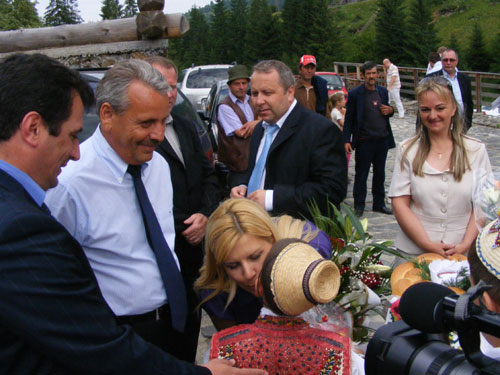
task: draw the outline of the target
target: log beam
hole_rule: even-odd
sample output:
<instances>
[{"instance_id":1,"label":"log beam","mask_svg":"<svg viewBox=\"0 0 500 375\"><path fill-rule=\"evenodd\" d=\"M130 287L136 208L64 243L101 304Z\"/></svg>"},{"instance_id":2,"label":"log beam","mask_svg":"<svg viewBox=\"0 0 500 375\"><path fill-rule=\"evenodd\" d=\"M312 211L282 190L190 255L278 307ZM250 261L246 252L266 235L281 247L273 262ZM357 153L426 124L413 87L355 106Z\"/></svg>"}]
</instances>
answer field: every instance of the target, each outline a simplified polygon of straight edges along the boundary
<instances>
[{"instance_id":1,"label":"log beam","mask_svg":"<svg viewBox=\"0 0 500 375\"><path fill-rule=\"evenodd\" d=\"M122 19L110 20L92 23L69 25L31 29L26 29L0 32L0 53L28 51L43 48L53 48L83 45L107 43L141 40L138 34L136 24L136 17ZM165 28L161 38L179 38L184 36L189 29L189 22L182 13L167 14Z\"/></svg>"}]
</instances>

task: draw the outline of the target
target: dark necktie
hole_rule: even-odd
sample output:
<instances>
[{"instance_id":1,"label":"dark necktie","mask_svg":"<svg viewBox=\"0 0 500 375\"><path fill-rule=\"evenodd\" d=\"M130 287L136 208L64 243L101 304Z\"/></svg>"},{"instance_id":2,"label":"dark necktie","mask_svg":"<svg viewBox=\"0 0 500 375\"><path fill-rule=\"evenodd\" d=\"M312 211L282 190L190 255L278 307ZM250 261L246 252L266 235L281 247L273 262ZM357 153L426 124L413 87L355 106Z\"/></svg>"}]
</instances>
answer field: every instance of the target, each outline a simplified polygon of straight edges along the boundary
<instances>
[{"instance_id":1,"label":"dark necktie","mask_svg":"<svg viewBox=\"0 0 500 375\"><path fill-rule=\"evenodd\" d=\"M131 174L134 184L145 226L148 241L155 255L167 295L170 307L173 328L180 332L184 331L187 313L187 305L186 294L182 276L178 268L172 253L166 241L155 213L153 209L141 178L141 169L142 165L129 165L127 172Z\"/></svg>"}]
</instances>

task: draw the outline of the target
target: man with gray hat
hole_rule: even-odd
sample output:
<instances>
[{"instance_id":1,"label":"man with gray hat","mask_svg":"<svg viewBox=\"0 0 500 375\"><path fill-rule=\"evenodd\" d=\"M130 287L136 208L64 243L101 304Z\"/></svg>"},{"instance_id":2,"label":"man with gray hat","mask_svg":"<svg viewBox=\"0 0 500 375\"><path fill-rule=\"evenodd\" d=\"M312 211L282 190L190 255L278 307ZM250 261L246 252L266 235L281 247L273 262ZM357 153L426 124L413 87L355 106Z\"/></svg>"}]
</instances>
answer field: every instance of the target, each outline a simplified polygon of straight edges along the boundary
<instances>
[{"instance_id":1,"label":"man with gray hat","mask_svg":"<svg viewBox=\"0 0 500 375\"><path fill-rule=\"evenodd\" d=\"M218 140L218 156L219 160L226 165L231 172L242 172L247 170L250 140L254 128L261 119L257 119L256 113L251 104L249 95L247 95L248 87L250 79L247 67L243 65L236 65L228 71L229 78L227 83L229 87L230 91L227 97L221 101L217 110Z\"/></svg>"}]
</instances>

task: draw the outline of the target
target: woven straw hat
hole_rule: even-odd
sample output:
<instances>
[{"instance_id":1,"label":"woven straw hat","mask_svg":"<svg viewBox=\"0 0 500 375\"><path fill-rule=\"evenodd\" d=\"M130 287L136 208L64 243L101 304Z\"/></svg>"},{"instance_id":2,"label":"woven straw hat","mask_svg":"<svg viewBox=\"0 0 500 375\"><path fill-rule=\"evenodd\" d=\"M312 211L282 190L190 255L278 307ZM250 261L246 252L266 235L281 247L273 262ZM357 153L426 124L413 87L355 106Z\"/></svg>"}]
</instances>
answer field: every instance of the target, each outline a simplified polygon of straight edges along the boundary
<instances>
[{"instance_id":1,"label":"woven straw hat","mask_svg":"<svg viewBox=\"0 0 500 375\"><path fill-rule=\"evenodd\" d=\"M328 303L337 296L340 285L340 274L338 268L332 261L324 259L313 247L298 239L283 239L274 244L263 265L261 276L261 281L264 293L265 304L275 312L280 315L296 316L306 311L318 303Z\"/></svg>"},{"instance_id":2,"label":"woven straw hat","mask_svg":"<svg viewBox=\"0 0 500 375\"><path fill-rule=\"evenodd\" d=\"M498 219L485 226L476 240L476 250L478 257L487 270L497 278L500 279L500 219Z\"/></svg>"}]
</instances>

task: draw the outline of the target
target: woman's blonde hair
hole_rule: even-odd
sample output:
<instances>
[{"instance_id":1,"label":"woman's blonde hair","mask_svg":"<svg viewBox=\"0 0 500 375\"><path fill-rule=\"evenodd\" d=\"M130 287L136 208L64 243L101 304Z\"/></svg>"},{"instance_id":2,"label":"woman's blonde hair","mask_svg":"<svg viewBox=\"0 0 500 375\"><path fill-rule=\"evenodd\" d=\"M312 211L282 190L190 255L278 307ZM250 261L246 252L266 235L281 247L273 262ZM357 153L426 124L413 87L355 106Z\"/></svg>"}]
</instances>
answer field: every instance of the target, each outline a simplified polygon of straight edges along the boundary
<instances>
[{"instance_id":1,"label":"woman's blonde hair","mask_svg":"<svg viewBox=\"0 0 500 375\"><path fill-rule=\"evenodd\" d=\"M196 281L194 285L195 290L212 289L212 293L203 300L201 304L213 298L221 292L227 292L229 295L226 307L235 296L237 284L226 273L223 264L238 241L243 235L252 235L263 239L272 244L283 238L301 238L307 242L318 234L309 230L304 234L305 222L286 215L273 219L259 204L247 199L232 198L225 201L212 213L207 224L205 240L205 255L203 264L200 270L200 276Z\"/></svg>"},{"instance_id":2,"label":"woman's blonde hair","mask_svg":"<svg viewBox=\"0 0 500 375\"><path fill-rule=\"evenodd\" d=\"M327 107L327 113L329 113L332 111L335 106L337 102L339 102L344 98L345 100L345 96L343 92L342 91L338 91L329 97Z\"/></svg>"},{"instance_id":3,"label":"woman's blonde hair","mask_svg":"<svg viewBox=\"0 0 500 375\"><path fill-rule=\"evenodd\" d=\"M455 114L451 120L450 134L453 144L453 148L450 160L450 169L453 173L455 181L460 182L467 169L471 170L463 137L465 126L463 117L459 112L458 104L453 94L451 85L447 79L438 75L437 77L428 77L421 81L415 92L419 103L424 94L430 91L434 92L438 97L451 103L456 109ZM418 117L417 134L406 143L400 166L403 171L405 159L411 147L416 144L417 146L417 152L412 164L412 169L415 176L423 177L423 165L430 151L431 146L428 129L424 126L419 112Z\"/></svg>"}]
</instances>

